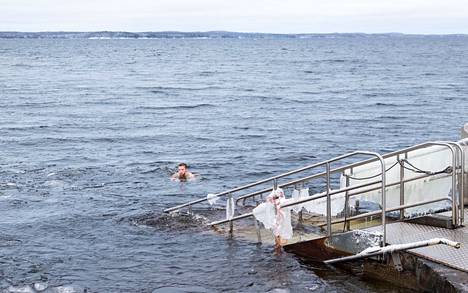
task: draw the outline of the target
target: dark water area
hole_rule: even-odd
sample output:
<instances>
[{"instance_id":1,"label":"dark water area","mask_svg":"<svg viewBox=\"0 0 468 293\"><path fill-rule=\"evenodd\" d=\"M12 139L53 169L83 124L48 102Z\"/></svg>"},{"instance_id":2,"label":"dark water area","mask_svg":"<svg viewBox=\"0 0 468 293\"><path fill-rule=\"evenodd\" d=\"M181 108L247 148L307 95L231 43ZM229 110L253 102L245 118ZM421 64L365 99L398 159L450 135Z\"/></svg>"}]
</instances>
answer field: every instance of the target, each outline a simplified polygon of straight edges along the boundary
<instances>
[{"instance_id":1,"label":"dark water area","mask_svg":"<svg viewBox=\"0 0 468 293\"><path fill-rule=\"evenodd\" d=\"M354 150L388 151L430 140L458 140L460 127L468 120L468 37L413 36L373 37L368 36L300 39L240 40L0 40L0 291L28 290L38 283L51 292L174 292L399 292L395 288L362 279L358 276L310 265L289 254L274 256L270 245L259 246L244 240L226 237L207 228L201 220L163 216L163 209L216 192ZM180 161L186 162L202 177L198 182L184 183L171 182L168 178Z\"/></svg>"}]
</instances>

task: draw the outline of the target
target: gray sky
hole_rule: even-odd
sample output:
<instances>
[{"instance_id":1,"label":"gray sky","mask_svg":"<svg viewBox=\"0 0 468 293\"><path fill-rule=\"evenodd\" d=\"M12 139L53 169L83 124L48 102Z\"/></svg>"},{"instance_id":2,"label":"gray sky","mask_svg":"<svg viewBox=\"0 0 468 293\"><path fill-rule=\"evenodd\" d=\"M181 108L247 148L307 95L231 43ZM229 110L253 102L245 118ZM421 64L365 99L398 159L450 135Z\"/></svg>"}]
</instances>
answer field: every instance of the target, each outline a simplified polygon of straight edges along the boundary
<instances>
[{"instance_id":1,"label":"gray sky","mask_svg":"<svg viewBox=\"0 0 468 293\"><path fill-rule=\"evenodd\" d=\"M427 34L463 33L468 34L468 0L322 0L235 0L231 1L221 0L88 0L75 1L57 0L0 0L0 31L43 31L47 30L80 31L112 30L133 31L159 31L168 30L191 31L223 30L249 32L299 33L355 32L365 32L369 33L386 32L420 33Z\"/></svg>"}]
</instances>

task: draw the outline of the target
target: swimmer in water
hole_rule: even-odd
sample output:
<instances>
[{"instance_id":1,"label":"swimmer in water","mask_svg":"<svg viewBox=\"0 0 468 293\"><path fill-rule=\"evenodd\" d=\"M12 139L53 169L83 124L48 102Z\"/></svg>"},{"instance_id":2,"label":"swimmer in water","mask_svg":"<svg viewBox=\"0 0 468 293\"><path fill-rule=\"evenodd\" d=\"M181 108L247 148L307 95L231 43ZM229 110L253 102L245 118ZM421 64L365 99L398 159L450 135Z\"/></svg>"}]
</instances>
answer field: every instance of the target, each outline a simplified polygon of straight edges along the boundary
<instances>
[{"instance_id":1,"label":"swimmer in water","mask_svg":"<svg viewBox=\"0 0 468 293\"><path fill-rule=\"evenodd\" d=\"M174 180L185 181L190 180L188 181L195 179L195 175L188 171L188 167L187 164L183 163L180 163L178 166L178 172L177 172L171 176L171 179Z\"/></svg>"}]
</instances>

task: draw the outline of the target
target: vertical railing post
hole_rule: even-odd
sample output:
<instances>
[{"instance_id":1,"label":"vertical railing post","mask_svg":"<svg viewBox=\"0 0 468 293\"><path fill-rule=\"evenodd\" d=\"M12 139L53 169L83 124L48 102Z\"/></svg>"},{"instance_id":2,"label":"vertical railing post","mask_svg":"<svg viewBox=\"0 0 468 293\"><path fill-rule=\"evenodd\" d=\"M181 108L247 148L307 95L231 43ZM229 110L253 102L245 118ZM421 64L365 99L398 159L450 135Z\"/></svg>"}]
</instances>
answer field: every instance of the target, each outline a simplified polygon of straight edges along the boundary
<instances>
[{"instance_id":1,"label":"vertical railing post","mask_svg":"<svg viewBox=\"0 0 468 293\"><path fill-rule=\"evenodd\" d=\"M460 189L461 191L459 195L460 197L460 210L461 208L460 215L460 225L464 225L464 201L465 193L464 195L465 188L464 183L465 185L464 179L465 181L465 162L464 151L462 147L458 144L457 144L459 148L460 152L460 158L461 162L460 167L461 167L460 178Z\"/></svg>"},{"instance_id":2,"label":"vertical railing post","mask_svg":"<svg viewBox=\"0 0 468 293\"><path fill-rule=\"evenodd\" d=\"M254 223L256 231L257 237L257 243L261 244L262 242L261 236L261 232L259 224L257 219L254 216Z\"/></svg>"},{"instance_id":3,"label":"vertical railing post","mask_svg":"<svg viewBox=\"0 0 468 293\"><path fill-rule=\"evenodd\" d=\"M456 147L457 151L457 159L459 160L460 172L460 173L457 180L458 180L459 192L458 190L459 200L459 208L458 206L459 214L459 226L463 225L464 223L464 180L465 162L464 153L463 149L459 143L454 142L450 144L452 144ZM456 168L453 169L456 170Z\"/></svg>"},{"instance_id":4,"label":"vertical railing post","mask_svg":"<svg viewBox=\"0 0 468 293\"><path fill-rule=\"evenodd\" d=\"M345 194L345 199L344 218L344 230L349 231L350 229L350 223L351 222L347 221L348 212L350 208L349 203L349 191L346 191ZM345 183L346 187L349 187L350 185L350 179L348 175L347 176L345 171L343 171L343 176L345 176ZM350 168L350 174L352 174L352 172L353 168Z\"/></svg>"},{"instance_id":5,"label":"vertical railing post","mask_svg":"<svg viewBox=\"0 0 468 293\"><path fill-rule=\"evenodd\" d=\"M233 234L233 220L232 222L230 215L227 215L230 217L229 220L229 235L232 236ZM231 204L232 200L232 195L233 194L229 193L227 199L228 199L228 203L226 209L229 205L230 206L232 210L234 208Z\"/></svg>"},{"instance_id":6,"label":"vertical railing post","mask_svg":"<svg viewBox=\"0 0 468 293\"><path fill-rule=\"evenodd\" d=\"M405 171L403 164L405 163L400 163L400 205L403 206L404 204L404 193L405 185L404 181ZM405 215L405 209L403 208L401 209L400 210L400 220L403 220ZM401 154L397 155L397 160L400 161L400 155ZM407 159L408 155L408 153L405 153L405 159Z\"/></svg>"},{"instance_id":7,"label":"vertical railing post","mask_svg":"<svg viewBox=\"0 0 468 293\"><path fill-rule=\"evenodd\" d=\"M458 215L459 217L458 211L458 207L459 203L456 196L457 192L456 179L456 153L455 153L453 148L449 145L450 150L451 148L452 156L452 225L455 227L459 226L458 225Z\"/></svg>"},{"instance_id":8,"label":"vertical railing post","mask_svg":"<svg viewBox=\"0 0 468 293\"><path fill-rule=\"evenodd\" d=\"M382 224L383 236L382 247L386 247L386 171L385 162L382 156L379 155L378 158L380 159L381 165L381 170L382 176L381 181L382 187L381 191L382 195L381 194L382 208Z\"/></svg>"},{"instance_id":9,"label":"vertical railing post","mask_svg":"<svg viewBox=\"0 0 468 293\"><path fill-rule=\"evenodd\" d=\"M328 237L331 237L332 233L331 228L331 207L330 188L330 164L328 161L326 164L326 185L327 205L327 233Z\"/></svg>"},{"instance_id":10,"label":"vertical railing post","mask_svg":"<svg viewBox=\"0 0 468 293\"><path fill-rule=\"evenodd\" d=\"M303 216L302 207L301 209L298 213L298 222L301 226L303 222ZM304 187L304 182L301 183L301 188L297 188L299 187L296 185L294 186L295 190L297 190L299 193L299 197L301 193L301 191Z\"/></svg>"}]
</instances>

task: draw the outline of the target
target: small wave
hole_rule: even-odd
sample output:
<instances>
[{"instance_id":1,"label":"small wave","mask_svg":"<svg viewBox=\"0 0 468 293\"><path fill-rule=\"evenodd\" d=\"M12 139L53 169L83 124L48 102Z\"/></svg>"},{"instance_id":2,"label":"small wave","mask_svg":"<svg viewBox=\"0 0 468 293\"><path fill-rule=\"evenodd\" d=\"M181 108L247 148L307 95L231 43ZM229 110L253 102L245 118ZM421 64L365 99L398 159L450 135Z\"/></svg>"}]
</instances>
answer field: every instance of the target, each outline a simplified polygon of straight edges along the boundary
<instances>
[{"instance_id":1,"label":"small wave","mask_svg":"<svg viewBox=\"0 0 468 293\"><path fill-rule=\"evenodd\" d=\"M347 61L348 60L342 59L327 59L322 61L325 61L323 62L332 63L343 63Z\"/></svg>"},{"instance_id":2,"label":"small wave","mask_svg":"<svg viewBox=\"0 0 468 293\"><path fill-rule=\"evenodd\" d=\"M21 244L23 242L19 239L17 239L12 236L8 235L1 235L0 233L0 247L5 247L17 245Z\"/></svg>"},{"instance_id":3,"label":"small wave","mask_svg":"<svg viewBox=\"0 0 468 293\"><path fill-rule=\"evenodd\" d=\"M18 64L14 64L10 66L15 67L19 67L28 68L32 68L35 66L28 64L20 63L16 63Z\"/></svg>"},{"instance_id":4,"label":"small wave","mask_svg":"<svg viewBox=\"0 0 468 293\"><path fill-rule=\"evenodd\" d=\"M149 214L133 217L128 220L137 225L145 225L164 230L171 230L175 231L180 230L191 229L205 227L207 222L208 222L206 218L200 215L192 214L164 214L160 215Z\"/></svg>"},{"instance_id":5,"label":"small wave","mask_svg":"<svg viewBox=\"0 0 468 293\"><path fill-rule=\"evenodd\" d=\"M186 286L178 285L176 286L165 286L158 288L155 289L151 292L156 293L209 293L216 292L216 291L199 286Z\"/></svg>"},{"instance_id":6,"label":"small wave","mask_svg":"<svg viewBox=\"0 0 468 293\"><path fill-rule=\"evenodd\" d=\"M181 87L161 86L150 86L148 87L142 86L138 87L135 88L138 90L159 91L165 91L163 92L170 91L200 91L207 90L220 89L220 87L215 86L195 87Z\"/></svg>"},{"instance_id":7,"label":"small wave","mask_svg":"<svg viewBox=\"0 0 468 293\"><path fill-rule=\"evenodd\" d=\"M44 182L44 186L52 188L64 188L66 186L66 182L65 182L61 180L48 180Z\"/></svg>"},{"instance_id":8,"label":"small wave","mask_svg":"<svg viewBox=\"0 0 468 293\"><path fill-rule=\"evenodd\" d=\"M42 292L65 293L79 293L83 292L84 293L88 291L87 289L78 286L72 285L66 285L55 287L48 287L48 283L35 283L31 287L30 285L18 286L9 286L6 290L1 292L12 293L27 293Z\"/></svg>"},{"instance_id":9,"label":"small wave","mask_svg":"<svg viewBox=\"0 0 468 293\"><path fill-rule=\"evenodd\" d=\"M202 104L189 105L169 106L143 106L137 107L134 109L141 110L184 110L188 109L207 108L216 107L215 105L211 104L204 103Z\"/></svg>"},{"instance_id":10,"label":"small wave","mask_svg":"<svg viewBox=\"0 0 468 293\"><path fill-rule=\"evenodd\" d=\"M400 105L393 103L386 103L382 102L378 102L373 105L377 106L392 107L397 107Z\"/></svg>"},{"instance_id":11,"label":"small wave","mask_svg":"<svg viewBox=\"0 0 468 293\"><path fill-rule=\"evenodd\" d=\"M263 138L267 136L264 134L243 134L245 135L240 135L239 139L240 137L240 139L253 138Z\"/></svg>"}]
</instances>

